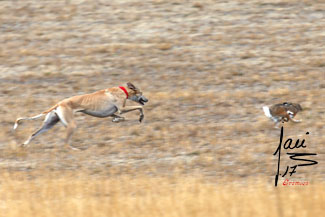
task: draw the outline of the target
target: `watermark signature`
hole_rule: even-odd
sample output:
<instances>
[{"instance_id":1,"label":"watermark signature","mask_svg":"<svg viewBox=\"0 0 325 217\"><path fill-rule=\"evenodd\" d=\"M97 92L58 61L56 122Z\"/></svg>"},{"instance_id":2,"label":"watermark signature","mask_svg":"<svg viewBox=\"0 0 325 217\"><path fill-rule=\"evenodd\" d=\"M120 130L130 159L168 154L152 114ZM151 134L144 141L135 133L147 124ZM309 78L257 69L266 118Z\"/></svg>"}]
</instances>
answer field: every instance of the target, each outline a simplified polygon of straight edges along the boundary
<instances>
[{"instance_id":1,"label":"watermark signature","mask_svg":"<svg viewBox=\"0 0 325 217\"><path fill-rule=\"evenodd\" d=\"M283 126L281 128L280 141L278 146L276 150L273 155L278 155L278 159L277 172L275 176L275 186L279 185L278 184L279 176L285 177L289 173L291 177L296 171L298 167L308 166L312 166L313 165L318 164L318 162L314 160L307 159L301 157L310 156L314 156L318 154L314 153L293 153L289 152L285 153L291 158L289 159L296 161L300 161L300 163L298 163L292 166L287 166L285 171L282 175L280 172L281 152L282 148L285 150L290 150L303 148L307 148L307 145L305 145L305 139L304 139L300 142L298 138L294 144L293 139L289 138L285 141L283 145L282 144L284 131ZM294 181L289 181L287 178L283 183L283 185L308 185L308 182L304 181L300 182ZM309 132L306 132L306 135L309 135Z\"/></svg>"},{"instance_id":2,"label":"watermark signature","mask_svg":"<svg viewBox=\"0 0 325 217\"><path fill-rule=\"evenodd\" d=\"M282 184L284 186L298 186L296 185L302 186L309 185L309 182L307 181L291 181L287 179L285 179Z\"/></svg>"}]
</instances>

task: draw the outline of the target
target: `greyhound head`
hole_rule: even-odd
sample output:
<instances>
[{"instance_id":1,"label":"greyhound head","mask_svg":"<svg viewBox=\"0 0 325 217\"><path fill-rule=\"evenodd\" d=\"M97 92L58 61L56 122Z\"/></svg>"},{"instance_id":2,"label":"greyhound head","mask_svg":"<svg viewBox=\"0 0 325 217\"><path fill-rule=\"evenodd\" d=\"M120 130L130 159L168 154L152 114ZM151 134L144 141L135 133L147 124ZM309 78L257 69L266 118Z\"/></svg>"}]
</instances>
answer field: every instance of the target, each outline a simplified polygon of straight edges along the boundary
<instances>
[{"instance_id":1,"label":"greyhound head","mask_svg":"<svg viewBox=\"0 0 325 217\"><path fill-rule=\"evenodd\" d=\"M129 95L129 99L138 103L142 105L143 105L148 102L148 99L142 95L142 93L139 88L136 87L130 82L127 83L127 88L129 89L128 93Z\"/></svg>"}]
</instances>

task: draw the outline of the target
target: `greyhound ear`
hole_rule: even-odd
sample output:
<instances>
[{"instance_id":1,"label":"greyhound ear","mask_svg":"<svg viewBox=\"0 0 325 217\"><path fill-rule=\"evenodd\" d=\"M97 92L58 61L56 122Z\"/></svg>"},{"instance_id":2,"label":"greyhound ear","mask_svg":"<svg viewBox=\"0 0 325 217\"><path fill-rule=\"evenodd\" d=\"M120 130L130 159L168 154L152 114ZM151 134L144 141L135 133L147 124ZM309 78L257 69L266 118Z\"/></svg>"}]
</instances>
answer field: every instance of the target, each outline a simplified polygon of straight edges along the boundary
<instances>
[{"instance_id":1,"label":"greyhound ear","mask_svg":"<svg viewBox=\"0 0 325 217\"><path fill-rule=\"evenodd\" d=\"M136 90L136 87L130 82L128 82L127 85L127 87L131 89L132 90Z\"/></svg>"}]
</instances>

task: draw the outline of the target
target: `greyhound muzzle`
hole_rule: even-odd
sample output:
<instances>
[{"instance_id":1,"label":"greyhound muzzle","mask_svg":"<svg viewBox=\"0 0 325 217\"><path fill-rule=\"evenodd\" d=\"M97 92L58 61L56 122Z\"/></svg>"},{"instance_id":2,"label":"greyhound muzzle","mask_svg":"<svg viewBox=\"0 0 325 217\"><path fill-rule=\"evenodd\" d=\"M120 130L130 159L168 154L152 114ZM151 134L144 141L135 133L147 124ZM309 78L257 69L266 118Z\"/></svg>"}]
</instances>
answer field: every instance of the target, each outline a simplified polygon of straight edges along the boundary
<instances>
[{"instance_id":1,"label":"greyhound muzzle","mask_svg":"<svg viewBox=\"0 0 325 217\"><path fill-rule=\"evenodd\" d=\"M138 100L139 103L143 105L148 102L148 99L146 97L142 96L140 96Z\"/></svg>"}]
</instances>

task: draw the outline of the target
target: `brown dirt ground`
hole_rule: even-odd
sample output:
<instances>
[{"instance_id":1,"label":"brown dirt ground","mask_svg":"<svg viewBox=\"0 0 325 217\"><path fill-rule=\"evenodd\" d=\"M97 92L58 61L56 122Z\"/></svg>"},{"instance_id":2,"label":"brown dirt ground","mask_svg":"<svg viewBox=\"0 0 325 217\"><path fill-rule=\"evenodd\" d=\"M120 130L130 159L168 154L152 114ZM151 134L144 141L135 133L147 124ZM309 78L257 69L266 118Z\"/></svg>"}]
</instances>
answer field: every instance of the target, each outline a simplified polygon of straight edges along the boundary
<instances>
[{"instance_id":1,"label":"brown dirt ground","mask_svg":"<svg viewBox=\"0 0 325 217\"><path fill-rule=\"evenodd\" d=\"M225 176L235 180L243 180L257 176L269 177L271 183L276 169L276 158L272 155L279 141L279 130L273 128L273 123L263 115L262 106L287 101L300 103L305 110L296 116L304 121L298 124L290 123L285 124L285 134L295 139L306 138L308 152L318 153L314 159L320 163L310 168L300 168L293 177L305 180L312 176L314 180L324 180L325 109L325 51L324 47L325 11L324 1L279 0L187 1L183 0L169 1L141 1L137 0L121 1L31 1L18 2L12 1L0 1L0 121L0 170L41 175L46 171L60 172L82 170L93 176L108 176L114 174L143 174L162 176L178 173L193 176L197 174L215 180ZM129 80L141 88L150 101L145 107L145 121L139 125L137 112L125 115L127 119L124 123L112 123L110 118L100 119L77 114L78 129L73 138L73 146L88 147L83 151L68 150L63 146L64 128L61 124L35 139L27 149L17 147L41 124L41 120L24 122L14 134L12 127L17 116L31 116L43 111L64 98L124 84ZM307 130L311 134L305 137ZM286 161L282 165L284 170Z\"/></svg>"}]
</instances>

